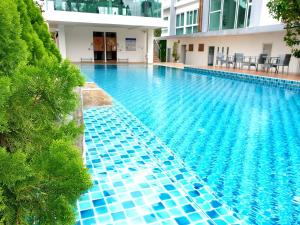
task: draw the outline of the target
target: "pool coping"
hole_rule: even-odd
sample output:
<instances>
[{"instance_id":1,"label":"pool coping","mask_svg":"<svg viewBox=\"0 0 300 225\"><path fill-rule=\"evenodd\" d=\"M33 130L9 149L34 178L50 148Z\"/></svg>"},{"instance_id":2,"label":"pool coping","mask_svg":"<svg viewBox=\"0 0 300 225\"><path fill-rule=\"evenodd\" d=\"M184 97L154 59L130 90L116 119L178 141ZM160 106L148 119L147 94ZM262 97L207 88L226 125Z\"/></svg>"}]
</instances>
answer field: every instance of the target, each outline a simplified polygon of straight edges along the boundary
<instances>
[{"instance_id":1,"label":"pool coping","mask_svg":"<svg viewBox=\"0 0 300 225\"><path fill-rule=\"evenodd\" d=\"M168 68L176 69L180 69L189 72L199 72L199 75L202 75L218 77L237 80L246 82L251 83L255 83L264 85L269 86L277 87L286 89L300 91L300 81L284 79L282 78L272 77L261 75L257 75L248 73L244 73L231 71L219 70L206 68L202 68L190 66L186 66L186 64L183 68L179 68L161 64L156 64L153 66L160 66Z\"/></svg>"},{"instance_id":2,"label":"pool coping","mask_svg":"<svg viewBox=\"0 0 300 225\"><path fill-rule=\"evenodd\" d=\"M263 84L265 85L278 87L287 89L292 90L300 90L300 81L290 80L272 77L269 77L261 75L256 75L244 73L233 72L210 69L207 69L191 67L184 67L184 71L193 72L199 72L203 74L204 75L208 75L225 78L238 80L253 83Z\"/></svg>"}]
</instances>

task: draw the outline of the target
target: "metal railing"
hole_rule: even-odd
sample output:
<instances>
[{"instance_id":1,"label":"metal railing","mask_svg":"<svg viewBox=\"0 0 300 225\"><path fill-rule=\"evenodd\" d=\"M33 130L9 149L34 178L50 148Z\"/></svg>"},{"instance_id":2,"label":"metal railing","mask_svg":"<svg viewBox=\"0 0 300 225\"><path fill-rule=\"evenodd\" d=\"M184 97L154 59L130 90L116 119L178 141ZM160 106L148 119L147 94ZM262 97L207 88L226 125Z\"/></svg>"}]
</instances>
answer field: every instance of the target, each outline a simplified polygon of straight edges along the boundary
<instances>
[{"instance_id":1,"label":"metal railing","mask_svg":"<svg viewBox=\"0 0 300 225\"><path fill-rule=\"evenodd\" d=\"M48 0L48 2L54 2L54 10L64 11L83 12L105 14L131 16L151 17L160 18L161 16L161 0Z\"/></svg>"}]
</instances>

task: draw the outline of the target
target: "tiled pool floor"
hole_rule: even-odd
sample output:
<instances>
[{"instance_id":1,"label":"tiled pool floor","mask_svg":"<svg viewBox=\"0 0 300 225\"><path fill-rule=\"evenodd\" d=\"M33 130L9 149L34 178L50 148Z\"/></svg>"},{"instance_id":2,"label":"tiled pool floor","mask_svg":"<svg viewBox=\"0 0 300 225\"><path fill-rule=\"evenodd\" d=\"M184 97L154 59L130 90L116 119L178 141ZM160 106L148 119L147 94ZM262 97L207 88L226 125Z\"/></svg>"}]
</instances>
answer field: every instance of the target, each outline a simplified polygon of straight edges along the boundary
<instances>
[{"instance_id":1,"label":"tiled pool floor","mask_svg":"<svg viewBox=\"0 0 300 225\"><path fill-rule=\"evenodd\" d=\"M242 222L234 212L219 200L215 196L202 180L186 169L183 163L143 125L119 103L115 103L114 106L101 107L89 109L84 112L86 147L87 145L86 164L92 177L94 185L87 193L83 194L77 202L77 224L83 225L100 224L181 224L242 224Z\"/></svg>"}]
</instances>

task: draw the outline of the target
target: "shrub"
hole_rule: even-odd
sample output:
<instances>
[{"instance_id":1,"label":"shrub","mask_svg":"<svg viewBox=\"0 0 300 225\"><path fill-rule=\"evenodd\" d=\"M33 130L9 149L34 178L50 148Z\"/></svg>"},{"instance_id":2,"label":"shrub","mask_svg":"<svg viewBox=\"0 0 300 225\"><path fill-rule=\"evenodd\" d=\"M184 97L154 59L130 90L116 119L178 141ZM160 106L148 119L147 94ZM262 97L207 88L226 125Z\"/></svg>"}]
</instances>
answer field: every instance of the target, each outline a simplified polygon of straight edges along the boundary
<instances>
[{"instance_id":1,"label":"shrub","mask_svg":"<svg viewBox=\"0 0 300 225\"><path fill-rule=\"evenodd\" d=\"M75 140L82 132L82 127L78 127L74 121L69 119L69 115L76 109L78 98L74 92L74 88L83 84L84 80L77 68L67 61L62 60L58 50L53 42L39 10L31 0L2 0L0 6L0 135L0 224L74 224L74 209L77 198L91 186L90 178L83 164L79 150L75 146Z\"/></svg>"}]
</instances>

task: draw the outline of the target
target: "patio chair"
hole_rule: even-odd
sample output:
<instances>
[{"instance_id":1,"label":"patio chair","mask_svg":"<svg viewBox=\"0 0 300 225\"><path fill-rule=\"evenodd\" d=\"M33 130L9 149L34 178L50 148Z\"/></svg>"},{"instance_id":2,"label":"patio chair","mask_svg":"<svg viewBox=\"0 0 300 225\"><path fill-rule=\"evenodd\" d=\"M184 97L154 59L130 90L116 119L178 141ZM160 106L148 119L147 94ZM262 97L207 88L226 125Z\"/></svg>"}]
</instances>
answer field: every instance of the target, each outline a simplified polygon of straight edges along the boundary
<instances>
[{"instance_id":1,"label":"patio chair","mask_svg":"<svg viewBox=\"0 0 300 225\"><path fill-rule=\"evenodd\" d=\"M266 54L261 54L257 57L254 57L250 56L244 57L244 59L242 63L242 67L247 66L248 66L249 71L252 65L253 66L257 69L255 70L258 71L259 65L265 65L266 60L268 55Z\"/></svg>"},{"instance_id":2,"label":"patio chair","mask_svg":"<svg viewBox=\"0 0 300 225\"><path fill-rule=\"evenodd\" d=\"M234 65L233 66L233 68L236 68L238 63L239 64L241 65L242 60L243 62L244 54L242 53L236 53L232 56L227 56L226 61L226 67L230 67L230 64Z\"/></svg>"},{"instance_id":3,"label":"patio chair","mask_svg":"<svg viewBox=\"0 0 300 225\"><path fill-rule=\"evenodd\" d=\"M242 63L244 60L244 54L242 53L235 53L234 56L234 68L238 68L237 67L238 64L240 69L242 64Z\"/></svg>"},{"instance_id":4,"label":"patio chair","mask_svg":"<svg viewBox=\"0 0 300 225\"><path fill-rule=\"evenodd\" d=\"M230 64L235 65L235 56L227 56L225 61L226 67L230 67Z\"/></svg>"},{"instance_id":5,"label":"patio chair","mask_svg":"<svg viewBox=\"0 0 300 225\"><path fill-rule=\"evenodd\" d=\"M284 73L284 68L286 65L287 69L287 74L289 71L289 65L291 57L291 54L282 54L284 55L279 55L279 57L273 58L273 60L272 61L272 57L269 63L268 61L267 68L269 72L269 69L275 68L275 73L276 73L280 72L278 71L279 67L282 67L282 73Z\"/></svg>"},{"instance_id":6,"label":"patio chair","mask_svg":"<svg viewBox=\"0 0 300 225\"><path fill-rule=\"evenodd\" d=\"M220 62L220 66L223 66L221 65L226 64L226 62L225 57L223 53L219 52L218 54L217 52L216 61L217 66Z\"/></svg>"}]
</instances>

